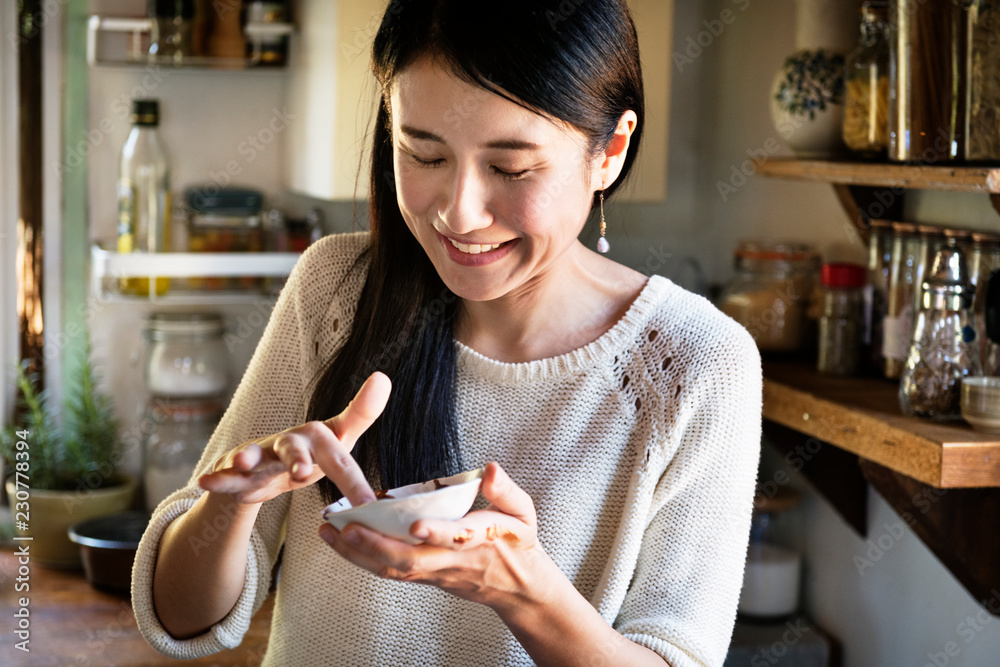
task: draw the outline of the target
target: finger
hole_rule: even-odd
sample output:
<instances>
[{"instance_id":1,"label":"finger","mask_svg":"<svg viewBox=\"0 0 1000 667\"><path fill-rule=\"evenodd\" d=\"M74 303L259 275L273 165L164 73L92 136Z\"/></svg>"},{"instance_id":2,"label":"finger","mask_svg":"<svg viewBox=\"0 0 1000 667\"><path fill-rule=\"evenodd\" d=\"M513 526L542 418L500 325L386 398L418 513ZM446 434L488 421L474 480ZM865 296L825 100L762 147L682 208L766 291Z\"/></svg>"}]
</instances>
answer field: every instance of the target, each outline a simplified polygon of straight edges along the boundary
<instances>
[{"instance_id":1,"label":"finger","mask_svg":"<svg viewBox=\"0 0 1000 667\"><path fill-rule=\"evenodd\" d=\"M317 438L311 443L312 458L326 476L330 478L343 495L355 506L375 501L375 494L362 470L347 448L336 439L328 430L325 434L319 433Z\"/></svg>"},{"instance_id":2,"label":"finger","mask_svg":"<svg viewBox=\"0 0 1000 667\"><path fill-rule=\"evenodd\" d=\"M263 451L259 444L253 443L242 450L234 454L232 460L232 467L238 470L246 472L251 470L260 463L263 458Z\"/></svg>"},{"instance_id":3,"label":"finger","mask_svg":"<svg viewBox=\"0 0 1000 667\"><path fill-rule=\"evenodd\" d=\"M446 568L453 564L455 556L450 550L422 545L410 545L357 524L352 524L339 531L327 523L320 527L320 536L345 558L379 576L385 578L409 581L418 581L427 573Z\"/></svg>"},{"instance_id":4,"label":"finger","mask_svg":"<svg viewBox=\"0 0 1000 667\"><path fill-rule=\"evenodd\" d=\"M536 526L536 513L532 499L526 492L516 485L498 463L490 462L485 468L480 490L484 497L490 502L492 507L501 512L515 517L530 526Z\"/></svg>"},{"instance_id":5,"label":"finger","mask_svg":"<svg viewBox=\"0 0 1000 667\"><path fill-rule=\"evenodd\" d=\"M499 541L520 549L531 549L538 539L535 527L527 524L513 516L499 512L485 510L473 512L458 521L420 520L411 525L410 534L427 544L457 551L473 549L488 543Z\"/></svg>"},{"instance_id":6,"label":"finger","mask_svg":"<svg viewBox=\"0 0 1000 667\"><path fill-rule=\"evenodd\" d=\"M314 463L308 439L299 434L291 433L283 433L277 437L273 449L278 458L284 465L292 479L296 481L305 481L314 473Z\"/></svg>"},{"instance_id":7,"label":"finger","mask_svg":"<svg viewBox=\"0 0 1000 667\"><path fill-rule=\"evenodd\" d=\"M391 382L387 376L380 372L374 372L365 382L352 400L342 413L325 421L326 425L333 430L334 435L346 446L348 450L352 449L357 440L374 422L382 413L388 400L391 390Z\"/></svg>"}]
</instances>

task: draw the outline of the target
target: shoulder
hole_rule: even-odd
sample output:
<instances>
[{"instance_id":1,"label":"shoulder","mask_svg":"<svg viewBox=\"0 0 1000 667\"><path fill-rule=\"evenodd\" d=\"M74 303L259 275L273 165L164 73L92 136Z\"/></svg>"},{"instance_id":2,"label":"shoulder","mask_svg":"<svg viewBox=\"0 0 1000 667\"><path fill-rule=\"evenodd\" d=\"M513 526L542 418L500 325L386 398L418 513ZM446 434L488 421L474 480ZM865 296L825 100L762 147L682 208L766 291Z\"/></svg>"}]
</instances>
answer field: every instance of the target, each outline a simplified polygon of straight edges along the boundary
<instances>
[{"instance_id":1,"label":"shoulder","mask_svg":"<svg viewBox=\"0 0 1000 667\"><path fill-rule=\"evenodd\" d=\"M760 355L755 343L745 328L718 309L706 298L689 292L663 277L654 275L650 279L654 294L654 304L639 343L656 359L661 357L661 371L664 365L671 366L672 374L678 381L681 377L689 388L693 385L727 394L730 389L738 391L754 390L759 392L761 369Z\"/></svg>"}]
</instances>

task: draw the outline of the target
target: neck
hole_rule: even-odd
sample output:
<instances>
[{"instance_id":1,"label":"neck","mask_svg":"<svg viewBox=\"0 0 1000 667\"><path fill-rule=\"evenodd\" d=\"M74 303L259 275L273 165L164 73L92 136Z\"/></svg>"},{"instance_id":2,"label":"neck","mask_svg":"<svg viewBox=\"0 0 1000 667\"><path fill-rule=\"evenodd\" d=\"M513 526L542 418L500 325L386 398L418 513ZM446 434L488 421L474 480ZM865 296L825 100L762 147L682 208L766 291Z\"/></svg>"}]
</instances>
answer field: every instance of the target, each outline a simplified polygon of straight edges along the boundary
<instances>
[{"instance_id":1,"label":"neck","mask_svg":"<svg viewBox=\"0 0 1000 667\"><path fill-rule=\"evenodd\" d=\"M503 297L489 301L462 301L455 331L457 339L485 356L502 362L519 363L557 356L585 346L607 331L625 314L644 282L638 273L621 274L619 266L577 244L561 262Z\"/></svg>"}]
</instances>

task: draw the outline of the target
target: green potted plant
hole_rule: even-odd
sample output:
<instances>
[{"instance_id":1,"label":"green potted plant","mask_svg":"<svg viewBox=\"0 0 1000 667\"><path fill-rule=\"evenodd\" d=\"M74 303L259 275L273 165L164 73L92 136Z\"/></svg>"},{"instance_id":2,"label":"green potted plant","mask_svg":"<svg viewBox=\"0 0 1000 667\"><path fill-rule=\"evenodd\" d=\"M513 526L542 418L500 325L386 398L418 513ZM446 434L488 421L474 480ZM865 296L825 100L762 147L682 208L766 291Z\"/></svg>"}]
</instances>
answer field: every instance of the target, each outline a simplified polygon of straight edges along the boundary
<instances>
[{"instance_id":1,"label":"green potted plant","mask_svg":"<svg viewBox=\"0 0 1000 667\"><path fill-rule=\"evenodd\" d=\"M7 462L8 475L6 487L17 533L32 536L30 546L32 561L52 567L79 567L79 547L68 539L67 528L83 520L126 510L131 506L136 482L120 474L118 469L123 456L123 445L111 399L97 390L94 371L89 356L89 340L77 370L77 381L67 388L61 427L57 425L59 415L48 391L38 391L36 375L28 373L26 363L19 366L17 381L24 410L22 421L0 431L0 451Z\"/></svg>"}]
</instances>

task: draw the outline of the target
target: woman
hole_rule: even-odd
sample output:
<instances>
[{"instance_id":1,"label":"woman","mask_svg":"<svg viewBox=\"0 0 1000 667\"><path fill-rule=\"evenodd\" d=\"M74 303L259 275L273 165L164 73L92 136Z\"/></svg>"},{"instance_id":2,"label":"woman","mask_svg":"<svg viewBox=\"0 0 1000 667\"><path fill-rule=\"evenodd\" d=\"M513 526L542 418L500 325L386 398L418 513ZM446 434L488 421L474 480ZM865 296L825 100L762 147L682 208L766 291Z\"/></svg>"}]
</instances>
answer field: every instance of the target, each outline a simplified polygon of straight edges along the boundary
<instances>
[{"instance_id":1,"label":"woman","mask_svg":"<svg viewBox=\"0 0 1000 667\"><path fill-rule=\"evenodd\" d=\"M132 598L141 631L158 650L179 657L195 657L237 645L268 592L272 567L285 545L266 665L722 665L731 633L742 576L759 444L761 379L758 354L748 334L706 302L657 276L649 279L586 248L577 239L590 213L618 188L635 161L644 115L636 32L623 0L466 2L462 0L409 0L390 4L373 47L373 67L384 92L374 134L371 232L323 238L304 254L287 283L234 400L207 447L195 480L159 505L137 555ZM355 504L374 500L375 492L480 466L486 465L481 502L457 522L417 521L409 530L423 542L413 547L354 524L339 532L319 519L321 509L343 493Z\"/></svg>"}]
</instances>

